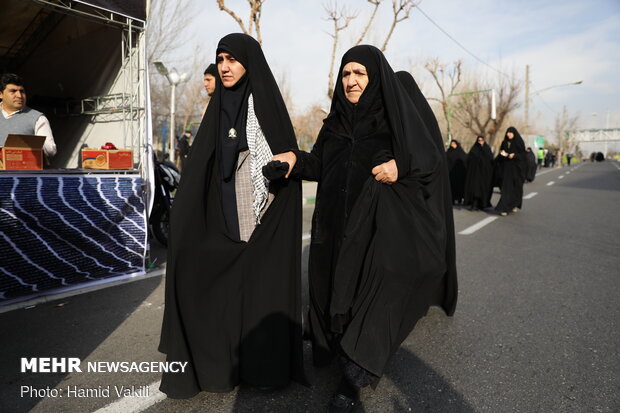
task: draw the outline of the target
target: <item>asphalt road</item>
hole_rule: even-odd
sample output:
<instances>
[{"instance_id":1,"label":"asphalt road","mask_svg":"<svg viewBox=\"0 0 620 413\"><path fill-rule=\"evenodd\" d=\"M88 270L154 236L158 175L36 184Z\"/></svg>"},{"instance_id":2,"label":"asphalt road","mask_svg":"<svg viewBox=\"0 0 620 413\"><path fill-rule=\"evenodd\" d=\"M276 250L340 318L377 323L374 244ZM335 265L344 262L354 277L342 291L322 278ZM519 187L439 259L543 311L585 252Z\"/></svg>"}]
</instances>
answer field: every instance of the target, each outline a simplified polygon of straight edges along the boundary
<instances>
[{"instance_id":1,"label":"asphalt road","mask_svg":"<svg viewBox=\"0 0 620 413\"><path fill-rule=\"evenodd\" d=\"M456 315L450 319L434 308L421 320L395 356L377 388L363 390L361 412L620 412L620 335L618 323L620 316L620 163L608 161L545 171L525 187L524 210L504 218L490 212L474 212L455 208L459 278L459 300ZM266 394L245 386L226 394L203 393L186 401L170 400L156 390L159 373L19 373L20 357L79 357L83 365L90 361L164 361L164 357L156 351L163 308L163 276L146 279L0 314L1 337L0 412L133 412L323 412L339 376L334 367L318 370L311 366L306 346L307 373L313 385L309 388L295 384L284 390ZM111 386L110 397L67 397L66 390L71 387L101 389ZM116 397L114 386L143 386L153 384L147 397ZM27 392L31 389L63 389L63 397L38 397ZM159 264L165 261L165 251L155 247L153 255ZM312 205L305 207L304 231L308 231ZM457 234L486 219L487 224L468 234Z\"/></svg>"}]
</instances>

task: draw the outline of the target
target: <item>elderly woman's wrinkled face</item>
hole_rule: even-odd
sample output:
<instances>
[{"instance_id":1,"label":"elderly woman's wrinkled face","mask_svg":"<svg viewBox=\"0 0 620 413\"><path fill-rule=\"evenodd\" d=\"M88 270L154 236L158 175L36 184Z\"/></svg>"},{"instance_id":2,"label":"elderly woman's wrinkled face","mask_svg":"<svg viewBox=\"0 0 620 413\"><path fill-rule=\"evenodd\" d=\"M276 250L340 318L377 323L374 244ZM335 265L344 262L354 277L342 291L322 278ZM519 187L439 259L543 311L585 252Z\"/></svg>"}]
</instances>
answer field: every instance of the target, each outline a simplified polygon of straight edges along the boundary
<instances>
[{"instance_id":1,"label":"elderly woman's wrinkled face","mask_svg":"<svg viewBox=\"0 0 620 413\"><path fill-rule=\"evenodd\" d=\"M357 104L364 90L369 83L369 79L365 65L355 62L349 62L343 67L342 74L342 80L345 96L352 104Z\"/></svg>"},{"instance_id":2,"label":"elderly woman's wrinkled face","mask_svg":"<svg viewBox=\"0 0 620 413\"><path fill-rule=\"evenodd\" d=\"M222 52L217 55L216 61L218 72L224 87L229 88L235 85L245 74L246 70L242 64L232 55L226 52Z\"/></svg>"}]
</instances>

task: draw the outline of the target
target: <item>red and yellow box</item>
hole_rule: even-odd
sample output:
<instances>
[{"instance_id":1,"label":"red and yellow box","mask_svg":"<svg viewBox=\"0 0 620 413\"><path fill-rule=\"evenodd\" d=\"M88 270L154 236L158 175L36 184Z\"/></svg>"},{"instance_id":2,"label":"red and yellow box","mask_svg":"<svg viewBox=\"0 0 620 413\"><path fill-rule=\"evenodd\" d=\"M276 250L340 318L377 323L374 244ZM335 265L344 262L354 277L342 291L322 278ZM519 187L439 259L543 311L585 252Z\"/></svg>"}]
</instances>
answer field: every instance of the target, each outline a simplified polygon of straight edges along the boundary
<instances>
[{"instance_id":1,"label":"red and yellow box","mask_svg":"<svg viewBox=\"0 0 620 413\"><path fill-rule=\"evenodd\" d=\"M89 169L133 169L133 151L129 149L122 149L112 150L88 148L84 148L82 151L82 168Z\"/></svg>"},{"instance_id":2,"label":"red and yellow box","mask_svg":"<svg viewBox=\"0 0 620 413\"><path fill-rule=\"evenodd\" d=\"M5 146L0 149L0 170L43 170L43 154L42 149L46 136L9 134L5 142Z\"/></svg>"}]
</instances>

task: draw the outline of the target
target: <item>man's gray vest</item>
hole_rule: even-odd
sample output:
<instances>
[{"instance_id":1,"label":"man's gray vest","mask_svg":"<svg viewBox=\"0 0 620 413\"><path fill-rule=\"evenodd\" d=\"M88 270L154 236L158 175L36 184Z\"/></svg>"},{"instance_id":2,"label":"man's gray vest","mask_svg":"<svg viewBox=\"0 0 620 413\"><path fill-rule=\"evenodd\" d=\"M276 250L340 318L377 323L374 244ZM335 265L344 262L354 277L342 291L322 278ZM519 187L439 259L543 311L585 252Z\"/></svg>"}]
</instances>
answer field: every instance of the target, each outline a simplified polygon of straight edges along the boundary
<instances>
[{"instance_id":1,"label":"man's gray vest","mask_svg":"<svg viewBox=\"0 0 620 413\"><path fill-rule=\"evenodd\" d=\"M43 115L42 113L31 108L25 107L22 111L14 115L7 119L0 113L0 147L4 146L8 134L19 134L34 135L35 125L39 117Z\"/></svg>"}]
</instances>

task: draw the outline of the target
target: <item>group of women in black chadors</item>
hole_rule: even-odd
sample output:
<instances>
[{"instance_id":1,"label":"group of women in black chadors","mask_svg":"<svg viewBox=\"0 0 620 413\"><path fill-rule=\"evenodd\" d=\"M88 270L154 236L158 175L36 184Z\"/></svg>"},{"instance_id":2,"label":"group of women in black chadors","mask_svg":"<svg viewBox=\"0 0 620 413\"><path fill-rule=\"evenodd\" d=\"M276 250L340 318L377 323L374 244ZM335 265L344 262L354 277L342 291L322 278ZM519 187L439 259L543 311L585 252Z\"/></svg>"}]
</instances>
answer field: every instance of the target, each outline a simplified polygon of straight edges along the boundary
<instances>
[{"instance_id":1,"label":"group of women in black chadors","mask_svg":"<svg viewBox=\"0 0 620 413\"><path fill-rule=\"evenodd\" d=\"M202 391L228 392L241 383L266 390L284 387L292 381L308 385L303 364L303 320L311 343L315 366L338 362L343 377L329 403L328 412L348 412L358 403L360 388L377 383L386 370L391 357L431 305L441 307L448 316L454 314L457 297L454 228L447 161L437 121L413 78L407 73L395 74L380 49L365 45L353 47L342 58L330 110L311 152L300 151L285 104L258 42L245 34L232 34L220 39L216 53L218 72L217 85L194 142L172 211L166 277L166 302L159 350L167 354L167 361L189 362L184 373L164 373L160 389L171 398L189 398ZM311 233L309 275L309 312L302 317L301 292L301 179L319 182Z\"/></svg>"},{"instance_id":2,"label":"group of women in black chadors","mask_svg":"<svg viewBox=\"0 0 620 413\"><path fill-rule=\"evenodd\" d=\"M533 153L527 151L523 140L516 128L508 127L497 155L494 160L492 151L483 136L478 136L469 153L465 153L460 143L456 140L452 140L446 152L449 167L450 183L453 204L466 206L471 210L483 210L492 207L491 202L494 187L498 187L501 192L501 197L494 209L504 217L512 212L517 212L522 208L523 186L526 181L533 181L536 169L535 159L531 161Z\"/></svg>"}]
</instances>

